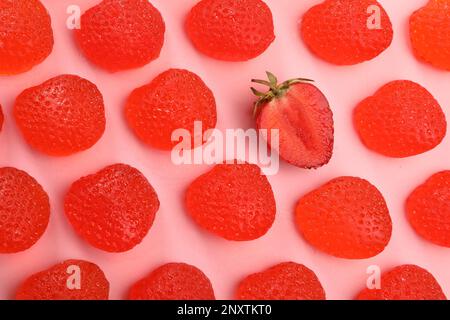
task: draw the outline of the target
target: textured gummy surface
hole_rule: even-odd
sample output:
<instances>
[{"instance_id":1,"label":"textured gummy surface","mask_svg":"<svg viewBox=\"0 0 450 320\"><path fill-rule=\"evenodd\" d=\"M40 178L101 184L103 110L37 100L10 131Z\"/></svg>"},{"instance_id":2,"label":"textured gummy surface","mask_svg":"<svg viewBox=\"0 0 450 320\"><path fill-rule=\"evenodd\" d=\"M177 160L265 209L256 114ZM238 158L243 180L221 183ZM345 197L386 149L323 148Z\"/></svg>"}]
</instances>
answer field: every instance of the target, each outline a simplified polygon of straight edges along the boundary
<instances>
[{"instance_id":1,"label":"textured gummy surface","mask_svg":"<svg viewBox=\"0 0 450 320\"><path fill-rule=\"evenodd\" d=\"M152 271L149 275L135 283L130 290L129 295L129 300L215 300L215 295L210 280L202 271L195 267L184 263L168 263Z\"/></svg>"},{"instance_id":2,"label":"textured gummy surface","mask_svg":"<svg viewBox=\"0 0 450 320\"><path fill-rule=\"evenodd\" d=\"M145 177L135 168L122 164L116 164L107 167L96 173L82 178L73 183L65 198L64 206L66 215L77 233L93 246L99 249L111 252L123 252L131 249L141 242L148 232L153 223L156 213L159 208L159 201L156 193Z\"/></svg>"},{"instance_id":3,"label":"textured gummy surface","mask_svg":"<svg viewBox=\"0 0 450 320\"><path fill-rule=\"evenodd\" d=\"M353 177L339 177L314 190L301 198L296 206L296 223L301 233L306 240L317 249L337 257L352 259L362 259L372 257L382 252L390 240L392 229L392 222L384 199L378 189L365 180Z\"/></svg>"},{"instance_id":4,"label":"textured gummy surface","mask_svg":"<svg viewBox=\"0 0 450 320\"><path fill-rule=\"evenodd\" d=\"M425 183L417 187L409 196L406 203L407 216L409 221L418 234L430 241L441 246L450 247L450 171L444 171L435 174L428 179Z\"/></svg>"},{"instance_id":5,"label":"textured gummy surface","mask_svg":"<svg viewBox=\"0 0 450 320\"><path fill-rule=\"evenodd\" d=\"M75 30L75 36L78 44L85 55L89 60L100 67L113 72L128 69L136 68L145 65L159 57L164 41L165 25L162 17L158 10L147 0L103 0L102 2L86 11L81 18L81 29Z\"/></svg>"},{"instance_id":6,"label":"textured gummy surface","mask_svg":"<svg viewBox=\"0 0 450 320\"><path fill-rule=\"evenodd\" d=\"M263 53L275 39L272 14L270 9L262 0L202 0L194 6L188 16L186 23L186 30L189 37L197 49L201 52L211 57L222 60L231 61L244 61L257 57Z\"/></svg>"},{"instance_id":7,"label":"textured gummy surface","mask_svg":"<svg viewBox=\"0 0 450 320\"><path fill-rule=\"evenodd\" d=\"M50 16L45 8L39 0L0 0L0 75L12 75L26 72L49 56L53 48L53 35Z\"/></svg>"},{"instance_id":8,"label":"textured gummy surface","mask_svg":"<svg viewBox=\"0 0 450 320\"><path fill-rule=\"evenodd\" d=\"M105 113L102 95L94 84L85 79L72 75L61 75L48 80L40 85L24 90L16 99L14 110L14 117L26 141L34 148L46 154L56 156L65 156L91 148L100 139L105 129Z\"/></svg>"},{"instance_id":9,"label":"textured gummy surface","mask_svg":"<svg viewBox=\"0 0 450 320\"><path fill-rule=\"evenodd\" d=\"M414 53L418 59L424 61L444 70L450 70L450 0L430 0L425 6L413 13L410 19L410 36Z\"/></svg>"},{"instance_id":10,"label":"textured gummy surface","mask_svg":"<svg viewBox=\"0 0 450 320\"><path fill-rule=\"evenodd\" d=\"M325 0L324 2L313 7L304 14L301 23L301 34L305 43L312 52L319 57L331 63L339 65L352 65L373 59L390 46L393 38L393 34L392 25L388 16L381 4L374 0ZM368 18L371 16L367 13L370 6L377 6L380 11L380 29L375 29L368 28Z\"/></svg>"},{"instance_id":11,"label":"textured gummy surface","mask_svg":"<svg viewBox=\"0 0 450 320\"><path fill-rule=\"evenodd\" d=\"M3 111L1 105L0 106L0 132L3 126L4 118Z\"/></svg>"},{"instance_id":12,"label":"textured gummy surface","mask_svg":"<svg viewBox=\"0 0 450 320\"><path fill-rule=\"evenodd\" d=\"M237 283L246 275L285 260L292 260L309 266L319 277L329 299L352 299L365 285L367 265L375 263L384 269L404 263L413 263L427 268L439 280L446 295L450 297L450 256L446 247L439 247L418 236L406 220L404 207L407 196L432 173L449 168L450 139L445 138L441 145L430 152L414 158L393 160L365 150L351 125L351 110L362 98L373 94L375 89L401 74L423 85L438 99L444 111L449 107L450 95L446 81L448 75L414 58L406 36L408 16L427 2L423 0L380 0L395 24L397 37L388 50L375 60L349 68L336 68L307 52L295 28L301 14L322 0L264 0L273 10L277 39L262 56L246 63L225 63L207 58L195 50L183 31L183 20L197 0L175 1L155 0L151 2L163 13L170 33L160 59L143 68L112 75L92 66L76 49L72 33L64 26L68 17L65 8L76 3L83 10L98 4L101 0L41 0L50 13L57 38L57 47L46 61L31 71L16 77L0 77L0 101L5 117L0 139L0 164L13 165L33 174L53 199L51 223L45 234L34 247L18 255L0 254L0 300L13 297L18 286L27 276L60 261L70 258L83 258L96 263L103 268L111 282L110 298L124 299L132 283L161 263L173 261L184 261L199 267L211 278L217 299L230 299L234 297ZM335 152L331 162L321 169L312 171L299 169L282 161L279 173L269 178L277 200L277 218L269 233L259 240L241 244L224 241L199 230L185 214L182 197L190 182L207 168L203 166L173 166L168 153L147 148L130 132L122 113L127 96L132 89L147 83L156 75L170 67L181 67L197 72L213 90L218 105L218 128L253 128L250 106L254 98L248 89L250 78L264 78L266 68L284 79L299 76L316 79L315 83L326 95L334 112L336 129ZM149 234L137 248L124 254L112 255L93 248L76 237L61 209L63 194L73 180L115 161L124 162L143 171L157 191L161 201L161 209ZM380 188L388 204L393 220L393 240L374 261L347 262L318 252L298 235L292 222L294 206L300 196L332 178L334 174L364 177ZM108 120L107 129L99 144L92 150L68 157L56 158L36 154L19 135L12 113L14 99L22 90L56 75L73 71L98 85L105 99Z\"/></svg>"},{"instance_id":13,"label":"textured gummy surface","mask_svg":"<svg viewBox=\"0 0 450 320\"><path fill-rule=\"evenodd\" d=\"M81 260L67 260L48 269L32 275L24 281L17 291L16 296L16 300L107 300L109 295L109 283L101 269L93 263ZM78 290L70 286L73 284L69 276L74 275L74 268L78 267L80 272L79 274L80 286Z\"/></svg>"},{"instance_id":14,"label":"textured gummy surface","mask_svg":"<svg viewBox=\"0 0 450 320\"><path fill-rule=\"evenodd\" d=\"M39 183L32 177L25 172L11 167L0 168L0 253L13 253L22 251L28 249L36 243L46 230L49 221L50 211L50 205L48 196Z\"/></svg>"},{"instance_id":15,"label":"textured gummy surface","mask_svg":"<svg viewBox=\"0 0 450 320\"><path fill-rule=\"evenodd\" d=\"M217 119L215 98L210 90L199 76L186 70L171 69L159 75L149 84L134 90L129 97L126 105L125 114L129 125L140 139L148 145L165 150L170 150L180 142L172 141L171 137L174 130L179 129L185 129L189 131L192 137L191 146L203 144L194 142L194 121L202 121L202 133L215 127Z\"/></svg>"},{"instance_id":16,"label":"textured gummy surface","mask_svg":"<svg viewBox=\"0 0 450 320\"><path fill-rule=\"evenodd\" d=\"M241 281L237 289L236 298L242 300L325 300L325 292L320 282L314 272L303 265L292 262L288 262L279 264L259 273L251 274Z\"/></svg>"},{"instance_id":17,"label":"textured gummy surface","mask_svg":"<svg viewBox=\"0 0 450 320\"><path fill-rule=\"evenodd\" d=\"M379 89L374 95L363 100L356 108L354 112L354 123L357 131L363 143L370 149L387 156L401 158L421 154L434 148L442 141L446 134L447 126L445 116L439 104L425 88L411 81L400 80L388 83Z\"/></svg>"},{"instance_id":18,"label":"textured gummy surface","mask_svg":"<svg viewBox=\"0 0 450 320\"><path fill-rule=\"evenodd\" d=\"M217 164L213 169L199 177L189 185L186 195L186 203L187 211L198 224L205 229L228 240L243 241L256 239L264 235L272 225L275 219L276 205L272 189L266 177L262 174L258 165L246 164Z\"/></svg>"},{"instance_id":19,"label":"textured gummy surface","mask_svg":"<svg viewBox=\"0 0 450 320\"><path fill-rule=\"evenodd\" d=\"M264 106L257 119L257 123L258 129L267 129L269 146L272 138L271 133L273 129L279 129L279 154L285 161L302 168L317 168L328 163L332 157L334 142L334 129L333 114L329 106L327 99L319 89L313 85L305 83L300 83L292 86L283 97L274 99L269 103Z\"/></svg>"},{"instance_id":20,"label":"textured gummy surface","mask_svg":"<svg viewBox=\"0 0 450 320\"><path fill-rule=\"evenodd\" d=\"M381 289L364 289L357 297L358 300L447 300L439 284L433 276L426 270L415 265L401 265L382 275L381 280Z\"/></svg>"}]
</instances>

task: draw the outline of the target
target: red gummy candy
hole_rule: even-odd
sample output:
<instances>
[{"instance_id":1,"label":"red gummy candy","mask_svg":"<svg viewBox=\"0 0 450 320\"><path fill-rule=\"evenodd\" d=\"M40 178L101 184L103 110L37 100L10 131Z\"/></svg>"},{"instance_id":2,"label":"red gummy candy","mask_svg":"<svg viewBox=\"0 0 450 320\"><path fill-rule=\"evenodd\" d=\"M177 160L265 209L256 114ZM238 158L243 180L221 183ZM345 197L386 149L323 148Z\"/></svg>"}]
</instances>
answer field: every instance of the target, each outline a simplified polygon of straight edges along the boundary
<instances>
[{"instance_id":1,"label":"red gummy candy","mask_svg":"<svg viewBox=\"0 0 450 320\"><path fill-rule=\"evenodd\" d=\"M237 299L244 300L325 300L325 292L320 282L314 272L303 265L292 262L286 262L274 266L264 271L249 275L239 285L236 295Z\"/></svg>"},{"instance_id":2,"label":"red gummy candy","mask_svg":"<svg viewBox=\"0 0 450 320\"><path fill-rule=\"evenodd\" d=\"M302 19L300 31L304 41L311 51L320 58L331 63L338 65L352 65L373 59L389 47L393 38L393 31L391 22L386 12L380 3L375 0L326 0L323 2L314 6L305 13ZM368 22L372 22L371 19L372 9L377 10L373 12L379 16L380 27L376 26L369 28Z\"/></svg>"},{"instance_id":3,"label":"red gummy candy","mask_svg":"<svg viewBox=\"0 0 450 320\"><path fill-rule=\"evenodd\" d=\"M133 285L129 293L129 300L214 300L215 298L213 289L210 281L204 273L196 267L182 263L171 263L161 266L153 271L146 277L140 280Z\"/></svg>"},{"instance_id":4,"label":"red gummy candy","mask_svg":"<svg viewBox=\"0 0 450 320\"><path fill-rule=\"evenodd\" d=\"M450 247L450 171L445 171L432 175L426 182L415 189L408 198L406 202L406 208L408 220L418 234L424 238L438 245Z\"/></svg>"},{"instance_id":5,"label":"red gummy candy","mask_svg":"<svg viewBox=\"0 0 450 320\"><path fill-rule=\"evenodd\" d=\"M178 69L170 69L157 76L151 83L134 90L128 98L125 113L128 123L135 133L142 141L151 146L164 150L170 150L180 142L172 140L172 133L178 129L184 129L189 131L192 137L191 146L197 147L195 140L194 121L201 121L202 129L202 136L206 131L215 127L217 118L215 98L213 94L200 77L190 71Z\"/></svg>"},{"instance_id":6,"label":"red gummy candy","mask_svg":"<svg viewBox=\"0 0 450 320\"><path fill-rule=\"evenodd\" d=\"M263 53L275 39L272 14L270 9L262 0L201 0L192 9L189 14L186 23L186 30L189 37L197 49L201 52L213 58L228 61L244 61L257 57Z\"/></svg>"},{"instance_id":7,"label":"red gummy candy","mask_svg":"<svg viewBox=\"0 0 450 320\"><path fill-rule=\"evenodd\" d=\"M16 300L107 300L109 295L109 283L101 269L96 264L81 260L67 260L48 269L34 274L25 280L16 293Z\"/></svg>"},{"instance_id":8,"label":"red gummy candy","mask_svg":"<svg viewBox=\"0 0 450 320\"><path fill-rule=\"evenodd\" d=\"M48 80L37 86L24 90L16 99L14 110L14 117L26 141L34 148L46 154L54 156L64 156L73 154L90 148L100 139L104 132L106 123L103 97L95 85L89 81L74 75L61 75Z\"/></svg>"},{"instance_id":9,"label":"red gummy candy","mask_svg":"<svg viewBox=\"0 0 450 320\"><path fill-rule=\"evenodd\" d=\"M0 106L0 132L2 128L3 127L4 117L1 105Z\"/></svg>"},{"instance_id":10,"label":"red gummy candy","mask_svg":"<svg viewBox=\"0 0 450 320\"><path fill-rule=\"evenodd\" d=\"M446 297L436 279L426 270L415 265L401 265L382 275L381 280L381 289L364 289L357 297L358 300L446 300Z\"/></svg>"},{"instance_id":11,"label":"red gummy candy","mask_svg":"<svg viewBox=\"0 0 450 320\"><path fill-rule=\"evenodd\" d=\"M261 173L261 169L256 165L244 163L246 164L218 164L210 171L204 174L191 183L186 194L186 204L188 213L201 227L228 240L243 241L256 239L264 235L270 228L274 222L276 211L276 205L272 189L266 177Z\"/></svg>"},{"instance_id":12,"label":"red gummy candy","mask_svg":"<svg viewBox=\"0 0 450 320\"><path fill-rule=\"evenodd\" d=\"M52 51L54 42L50 16L45 8L39 0L0 0L0 75L13 75L25 72L29 70L40 63L48 57Z\"/></svg>"},{"instance_id":13,"label":"red gummy candy","mask_svg":"<svg viewBox=\"0 0 450 320\"><path fill-rule=\"evenodd\" d=\"M312 245L318 249L334 256L349 259L363 259L375 256L384 250L390 239L392 230L392 222L384 198L377 188L364 179L352 177L340 177L330 181L324 185L302 197L297 204L296 213L296 220L298 228L305 239Z\"/></svg>"},{"instance_id":14,"label":"red gummy candy","mask_svg":"<svg viewBox=\"0 0 450 320\"><path fill-rule=\"evenodd\" d=\"M14 253L26 250L35 244L41 237L45 231L49 222L50 210L49 200L48 196L39 183L32 177L25 172L14 168L6 167L0 169L0 253Z\"/></svg>"},{"instance_id":15,"label":"red gummy candy","mask_svg":"<svg viewBox=\"0 0 450 320\"><path fill-rule=\"evenodd\" d=\"M421 60L441 69L450 71L450 25L448 22L450 18L450 0L429 0L426 5L413 13L410 18L410 37L413 50L416 57Z\"/></svg>"},{"instance_id":16,"label":"red gummy candy","mask_svg":"<svg viewBox=\"0 0 450 320\"><path fill-rule=\"evenodd\" d=\"M447 126L445 115L441 107L434 97L425 88L414 82L405 80L391 81L383 86L373 95L360 102L354 111L354 125L363 143L370 149L386 156L399 158L417 155L430 150L440 144L446 134Z\"/></svg>"},{"instance_id":17,"label":"red gummy candy","mask_svg":"<svg viewBox=\"0 0 450 320\"><path fill-rule=\"evenodd\" d=\"M66 215L77 233L94 247L110 252L121 252L130 250L143 240L153 223L156 213L159 208L159 200L153 188L141 172L134 168L123 164L116 164L107 167L98 172L79 179L73 183L65 198L64 206Z\"/></svg>"},{"instance_id":18,"label":"red gummy candy","mask_svg":"<svg viewBox=\"0 0 450 320\"><path fill-rule=\"evenodd\" d=\"M86 11L81 18L81 29L75 30L75 37L82 51L89 60L100 67L112 72L140 67L145 65L159 57L164 42L165 24L159 11L147 0L103 0L102 2Z\"/></svg>"}]
</instances>

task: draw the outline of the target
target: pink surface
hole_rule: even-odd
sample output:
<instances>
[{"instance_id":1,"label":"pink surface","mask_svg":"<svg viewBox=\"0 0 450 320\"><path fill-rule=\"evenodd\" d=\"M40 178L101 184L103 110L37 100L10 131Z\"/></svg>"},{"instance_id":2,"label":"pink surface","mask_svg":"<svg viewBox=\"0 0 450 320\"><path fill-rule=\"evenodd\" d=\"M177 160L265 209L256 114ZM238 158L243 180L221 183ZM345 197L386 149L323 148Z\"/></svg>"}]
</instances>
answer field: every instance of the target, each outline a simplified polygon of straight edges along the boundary
<instances>
[{"instance_id":1,"label":"pink surface","mask_svg":"<svg viewBox=\"0 0 450 320\"><path fill-rule=\"evenodd\" d=\"M412 54L408 38L408 18L411 13L425 4L428 0L380 0L392 19L395 35L391 47L373 61L350 67L339 67L328 64L314 57L302 42L297 31L298 20L307 9L323 0L265 0L273 11L277 39L263 55L246 63L229 63L212 60L195 51L185 35L183 28L184 17L197 0L151 0L164 16L167 28L165 45L158 60L140 69L112 74L103 71L88 63L73 42L71 31L65 27L67 5L79 4L83 11L100 0L42 0L51 14L56 46L46 61L29 72L18 76L0 77L0 100L6 116L6 123L0 135L0 166L13 166L27 171L43 185L51 199L52 212L49 227L38 243L26 252L10 255L0 255L0 299L12 299L16 288L25 277L69 257L96 262L105 272L111 284L111 299L123 299L130 285L159 265L168 262L185 262L197 266L210 276L218 299L232 299L236 283L246 275L280 262L292 260L304 264L316 272L324 287L329 299L351 299L365 286L367 266L377 264L384 270L400 264L413 263L428 269L442 286L446 295L450 298L450 249L435 246L416 235L405 218L404 203L408 194L434 172L450 168L450 136L435 149L423 155L401 160L382 157L366 149L360 142L352 126L351 115L355 105L386 82L397 79L413 80L426 87L437 98L450 120L450 73L435 69L417 61ZM264 78L264 70L270 70L283 79L301 76L313 79L328 98L335 115L336 142L334 155L330 164L318 170L303 170L283 163L278 175L269 177L277 202L277 215L275 223L267 235L255 241L240 243L227 241L209 234L198 228L185 213L183 203L184 191L191 180L209 168L205 166L173 166L169 153L153 150L140 143L127 127L123 115L124 102L131 90L148 82L158 74L171 67L186 68L200 75L213 91L218 104L218 129L253 127L249 111L254 100L248 88L251 77ZM64 215L62 203L63 196L72 182L82 176L115 162L123 162L134 166L144 173L158 193L161 203L154 225L142 243L131 251L120 254L106 253L91 247L75 234ZM372 259L352 261L332 257L316 250L303 240L295 228L293 221L294 206L300 196L340 174L364 177L378 187L385 197L393 220L393 236L386 250ZM95 82L104 95L107 112L107 127L104 137L90 150L66 158L53 158L35 152L24 142L11 116L14 98L24 89L62 73L76 74Z\"/></svg>"}]
</instances>

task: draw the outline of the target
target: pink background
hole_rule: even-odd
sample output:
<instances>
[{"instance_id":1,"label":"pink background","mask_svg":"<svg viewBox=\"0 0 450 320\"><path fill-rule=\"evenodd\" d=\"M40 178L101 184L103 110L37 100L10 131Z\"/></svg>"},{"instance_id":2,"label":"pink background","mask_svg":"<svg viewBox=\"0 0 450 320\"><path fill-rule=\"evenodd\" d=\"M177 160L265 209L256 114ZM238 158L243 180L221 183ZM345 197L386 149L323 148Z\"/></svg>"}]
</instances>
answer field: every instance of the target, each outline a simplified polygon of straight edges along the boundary
<instances>
[{"instance_id":1,"label":"pink background","mask_svg":"<svg viewBox=\"0 0 450 320\"><path fill-rule=\"evenodd\" d=\"M405 219L404 202L411 190L435 172L449 168L450 136L441 145L426 154L402 160L385 158L369 151L360 142L352 126L351 118L352 110L358 102L386 82L397 79L409 79L424 85L437 98L450 120L450 73L438 70L417 61L412 54L408 38L408 18L413 11L426 4L428 0L380 0L391 18L395 34L392 45L379 57L369 62L349 67L336 67L315 58L302 43L297 31L298 20L307 9L323 0L266 0L274 15L277 39L263 55L246 63L229 63L212 60L195 51L185 35L183 25L185 15L197 0L151 0L164 16L167 28L165 44L159 59L140 69L112 74L103 71L88 63L74 44L71 31L65 27L67 5L78 4L85 10L100 0L42 0L51 14L56 46L48 59L28 73L10 77L0 77L0 100L6 116L6 123L0 135L0 166L13 166L27 171L41 183L50 196L52 209L49 227L38 243L26 252L0 256L0 299L11 299L21 281L29 275L68 258L85 259L97 263L105 272L111 284L111 299L124 299L130 285L159 265L168 262L185 262L197 266L210 276L218 299L230 299L239 280L246 275L280 262L292 260L306 265L316 272L324 287L329 299L351 299L365 286L367 266L377 264L384 270L400 264L413 263L427 268L436 278L450 297L450 249L436 246L418 237ZM191 180L207 170L206 166L177 167L171 164L170 153L153 150L140 143L127 127L123 115L124 101L132 89L148 82L158 74L171 67L186 68L200 75L214 92L218 107L218 128L249 128L254 125L249 113L253 100L249 87L251 77L263 78L265 70L271 70L282 80L299 76L315 79L317 85L328 98L335 115L336 145L331 163L318 170L307 171L283 163L278 175L269 177L277 202L277 215L275 223L267 235L255 241L241 243L229 242L209 234L198 228L185 213L183 205L184 190ZM157 191L161 202L154 225L142 243L131 251L120 254L110 254L93 248L76 235L64 216L62 204L63 195L75 179L115 162L123 162L134 166L143 172ZM330 179L341 175L350 175L366 178L378 187L386 198L393 222L393 235L388 247L379 255L371 259L354 261L335 258L317 251L301 238L293 223L294 206L300 196ZM23 140L12 118L12 108L15 97L24 89L62 73L77 74L96 83L104 96L107 111L107 127L104 137L90 150L66 158L52 158L33 151Z\"/></svg>"}]
</instances>

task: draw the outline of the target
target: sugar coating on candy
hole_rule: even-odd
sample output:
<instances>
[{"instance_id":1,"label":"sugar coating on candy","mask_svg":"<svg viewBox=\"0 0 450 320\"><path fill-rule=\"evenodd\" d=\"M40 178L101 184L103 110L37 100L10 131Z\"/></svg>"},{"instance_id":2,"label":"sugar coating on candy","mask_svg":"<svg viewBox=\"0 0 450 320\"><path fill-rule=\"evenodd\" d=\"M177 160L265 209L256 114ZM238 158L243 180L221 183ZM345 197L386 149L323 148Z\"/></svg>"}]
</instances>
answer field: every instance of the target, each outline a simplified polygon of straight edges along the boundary
<instances>
[{"instance_id":1,"label":"sugar coating on candy","mask_svg":"<svg viewBox=\"0 0 450 320\"><path fill-rule=\"evenodd\" d=\"M450 25L448 21L450 20L450 0L429 0L427 5L414 12L410 18L410 37L414 53L417 58L438 68L450 71Z\"/></svg>"},{"instance_id":2,"label":"sugar coating on candy","mask_svg":"<svg viewBox=\"0 0 450 320\"><path fill-rule=\"evenodd\" d=\"M386 156L400 158L420 154L430 150L440 144L446 134L447 124L445 116L439 104L427 90L418 84L410 81L400 80L387 83L373 95L360 102L354 111L354 125L363 143L370 149Z\"/></svg>"},{"instance_id":3,"label":"sugar coating on candy","mask_svg":"<svg viewBox=\"0 0 450 320\"><path fill-rule=\"evenodd\" d=\"M40 63L48 57L52 50L54 42L50 16L45 8L39 0L0 0L0 75L13 75L25 72L29 70Z\"/></svg>"},{"instance_id":4,"label":"sugar coating on candy","mask_svg":"<svg viewBox=\"0 0 450 320\"><path fill-rule=\"evenodd\" d=\"M340 177L332 180L302 197L299 201L296 208L296 223L301 233L306 240L317 249L337 257L351 259L363 259L372 257L382 252L390 240L392 229L392 222L384 198L377 188L364 179L352 177Z\"/></svg>"},{"instance_id":5,"label":"sugar coating on candy","mask_svg":"<svg viewBox=\"0 0 450 320\"><path fill-rule=\"evenodd\" d=\"M337 65L352 65L373 59L390 46L393 38L393 34L392 25L389 17L380 3L374 0L325 0L324 2L313 7L304 14L301 21L300 32L305 43L312 52L319 57L324 60ZM377 8L375 12L376 17L379 11L380 26L372 27L367 27L374 22L371 17L374 13L371 9L369 14L368 12L370 8Z\"/></svg>"},{"instance_id":6,"label":"sugar coating on candy","mask_svg":"<svg viewBox=\"0 0 450 320\"><path fill-rule=\"evenodd\" d=\"M240 164L217 164L213 169L197 178L188 188L185 199L188 212L198 225L210 232L229 240L240 241L254 240L266 234L274 222L276 211L276 205L272 189L266 177L262 173L258 166L246 163Z\"/></svg>"},{"instance_id":7,"label":"sugar coating on candy","mask_svg":"<svg viewBox=\"0 0 450 320\"><path fill-rule=\"evenodd\" d=\"M81 17L81 28L75 30L75 38L82 51L89 60L98 66L112 72L140 67L145 65L159 57L164 42L165 24L159 11L147 0L103 0L102 2L86 11Z\"/></svg>"},{"instance_id":8,"label":"sugar coating on candy","mask_svg":"<svg viewBox=\"0 0 450 320\"><path fill-rule=\"evenodd\" d=\"M202 134L215 127L217 121L216 104L213 94L200 77L190 71L178 69L170 69L159 75L148 84L134 90L130 95L126 104L125 113L128 123L138 137L145 143L153 147L164 150L170 150L180 141L172 141L172 133L178 129L187 129L192 138L191 147L198 146L204 142L200 136L200 143L195 141L194 122L201 120Z\"/></svg>"},{"instance_id":9,"label":"sugar coating on candy","mask_svg":"<svg viewBox=\"0 0 450 320\"><path fill-rule=\"evenodd\" d=\"M32 177L25 172L11 167L0 168L0 253L14 253L26 250L35 244L41 237L45 231L49 222L50 210L49 200L48 196L39 183Z\"/></svg>"},{"instance_id":10,"label":"sugar coating on candy","mask_svg":"<svg viewBox=\"0 0 450 320\"><path fill-rule=\"evenodd\" d=\"M210 280L202 271L195 267L184 263L170 263L159 267L150 273L149 275L135 283L130 290L129 295L129 300L215 300L215 295Z\"/></svg>"},{"instance_id":11,"label":"sugar coating on candy","mask_svg":"<svg viewBox=\"0 0 450 320\"><path fill-rule=\"evenodd\" d=\"M27 142L34 148L43 153L54 156L64 156L85 150L93 146L103 135L105 128L105 109L102 95L95 85L89 81L74 75L61 75L50 79L39 85L25 90L17 97L14 107L14 116L17 124Z\"/></svg>"},{"instance_id":12,"label":"sugar coating on candy","mask_svg":"<svg viewBox=\"0 0 450 320\"><path fill-rule=\"evenodd\" d=\"M109 252L121 252L130 250L143 240L153 223L156 213L159 208L159 200L153 188L141 172L134 168L123 164L116 164L107 167L98 172L79 179L73 183L66 195L64 205L66 215L77 233L94 247Z\"/></svg>"},{"instance_id":13,"label":"sugar coating on candy","mask_svg":"<svg viewBox=\"0 0 450 320\"><path fill-rule=\"evenodd\" d=\"M401 265L389 271L381 276L381 289L371 289L367 288L361 291L357 297L358 300L446 300L446 297L438 283L431 273L424 269L415 265Z\"/></svg>"},{"instance_id":14,"label":"sugar coating on candy","mask_svg":"<svg viewBox=\"0 0 450 320\"><path fill-rule=\"evenodd\" d=\"M109 283L101 269L96 264L81 260L67 260L48 269L32 275L23 282L16 293L16 300L107 300L109 295Z\"/></svg>"},{"instance_id":15,"label":"sugar coating on candy","mask_svg":"<svg viewBox=\"0 0 450 320\"><path fill-rule=\"evenodd\" d=\"M237 289L236 298L240 300L325 300L325 292L319 280L313 271L303 265L292 262L286 262L274 266L264 271L249 275L241 281Z\"/></svg>"},{"instance_id":16,"label":"sugar coating on candy","mask_svg":"<svg viewBox=\"0 0 450 320\"><path fill-rule=\"evenodd\" d=\"M202 0L195 5L190 12L187 18L186 27L187 34L194 45L199 51L213 58L228 61L245 61L256 57L263 53L275 39L272 14L270 9L262 0Z\"/></svg>"},{"instance_id":17,"label":"sugar coating on candy","mask_svg":"<svg viewBox=\"0 0 450 320\"><path fill-rule=\"evenodd\" d=\"M419 186L411 193L406 202L406 208L408 220L416 232L424 238L438 245L450 247L450 171L444 171L435 174L428 179L425 183Z\"/></svg>"}]
</instances>

